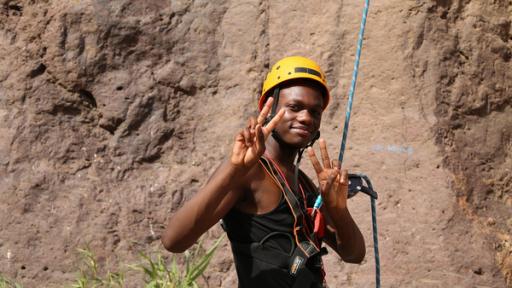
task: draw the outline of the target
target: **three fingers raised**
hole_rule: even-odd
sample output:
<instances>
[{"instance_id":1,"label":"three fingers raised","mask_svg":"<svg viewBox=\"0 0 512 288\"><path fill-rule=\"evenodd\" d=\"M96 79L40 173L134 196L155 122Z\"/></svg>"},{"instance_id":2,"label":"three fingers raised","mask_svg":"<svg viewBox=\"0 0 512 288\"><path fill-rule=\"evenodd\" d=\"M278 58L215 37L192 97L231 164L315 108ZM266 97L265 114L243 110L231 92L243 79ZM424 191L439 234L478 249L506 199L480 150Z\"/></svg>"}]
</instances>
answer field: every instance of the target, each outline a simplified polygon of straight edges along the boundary
<instances>
[{"instance_id":1,"label":"three fingers raised","mask_svg":"<svg viewBox=\"0 0 512 288\"><path fill-rule=\"evenodd\" d=\"M326 143L324 139L321 139L320 138L319 143L323 164L325 168L332 168L330 158L328 154L327 147Z\"/></svg>"},{"instance_id":2,"label":"three fingers raised","mask_svg":"<svg viewBox=\"0 0 512 288\"><path fill-rule=\"evenodd\" d=\"M317 173L317 174L321 172L325 169L340 168L339 161L335 160L331 162L327 149L326 143L324 139L323 138L319 140L320 149L321 153L322 163L319 161L315 153L313 148L308 148L307 151L309 157L314 168Z\"/></svg>"},{"instance_id":3,"label":"three fingers raised","mask_svg":"<svg viewBox=\"0 0 512 288\"><path fill-rule=\"evenodd\" d=\"M307 150L307 152L311 162L314 169L317 174L321 173L323 170L323 168L321 164L316 156L315 152L313 148L309 147Z\"/></svg>"}]
</instances>

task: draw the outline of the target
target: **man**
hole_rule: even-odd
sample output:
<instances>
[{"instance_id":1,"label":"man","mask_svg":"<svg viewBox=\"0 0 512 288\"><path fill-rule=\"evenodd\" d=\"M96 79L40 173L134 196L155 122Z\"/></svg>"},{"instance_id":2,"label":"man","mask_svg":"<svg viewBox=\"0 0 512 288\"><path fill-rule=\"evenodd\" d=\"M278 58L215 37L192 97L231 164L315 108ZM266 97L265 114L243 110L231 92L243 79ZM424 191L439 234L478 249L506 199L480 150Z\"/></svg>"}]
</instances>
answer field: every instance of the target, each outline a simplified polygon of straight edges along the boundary
<instances>
[{"instance_id":1,"label":"man","mask_svg":"<svg viewBox=\"0 0 512 288\"><path fill-rule=\"evenodd\" d=\"M307 152L318 178L319 188L315 187L307 176L297 170L295 160L318 137L322 114L329 101L329 94L324 75L317 64L310 59L296 56L282 59L276 63L266 77L259 103L260 114L256 119L250 118L246 128L237 134L230 159L225 160L198 193L172 216L162 236L162 242L166 249L172 252L184 252L207 230L222 219L232 247L240 287L325 287L324 273L320 256L324 253L321 247L322 240L335 250L346 263L361 263L365 254L364 238L347 209L348 172L329 158L324 139L319 140L322 164L317 158L313 149L309 147ZM311 208L318 193L318 189L325 202L319 212L313 212Z\"/></svg>"}]
</instances>

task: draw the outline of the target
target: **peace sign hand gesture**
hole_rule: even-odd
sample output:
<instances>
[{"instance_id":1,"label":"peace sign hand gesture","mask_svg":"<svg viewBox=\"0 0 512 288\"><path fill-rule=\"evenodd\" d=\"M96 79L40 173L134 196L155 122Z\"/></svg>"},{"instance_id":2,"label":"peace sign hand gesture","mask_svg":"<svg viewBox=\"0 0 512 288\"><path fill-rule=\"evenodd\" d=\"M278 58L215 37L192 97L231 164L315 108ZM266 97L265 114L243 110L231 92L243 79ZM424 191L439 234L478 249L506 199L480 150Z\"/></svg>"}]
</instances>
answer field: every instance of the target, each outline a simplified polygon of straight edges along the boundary
<instances>
[{"instance_id":1,"label":"peace sign hand gesture","mask_svg":"<svg viewBox=\"0 0 512 288\"><path fill-rule=\"evenodd\" d=\"M313 149L308 147L308 155L317 175L320 186L320 192L327 209L344 209L347 207L348 185L348 171L345 169L341 170L339 161L335 160L331 161L328 154L325 140L320 138L319 142L323 166L322 165L317 158Z\"/></svg>"},{"instance_id":2,"label":"peace sign hand gesture","mask_svg":"<svg viewBox=\"0 0 512 288\"><path fill-rule=\"evenodd\" d=\"M235 138L235 142L232 153L231 159L231 163L236 166L248 169L252 167L259 159L265 151L265 141L282 118L284 114L284 109L280 110L267 125L263 126L266 119L271 109L274 98L269 98L256 120L252 117L250 117L247 127L238 133Z\"/></svg>"}]
</instances>

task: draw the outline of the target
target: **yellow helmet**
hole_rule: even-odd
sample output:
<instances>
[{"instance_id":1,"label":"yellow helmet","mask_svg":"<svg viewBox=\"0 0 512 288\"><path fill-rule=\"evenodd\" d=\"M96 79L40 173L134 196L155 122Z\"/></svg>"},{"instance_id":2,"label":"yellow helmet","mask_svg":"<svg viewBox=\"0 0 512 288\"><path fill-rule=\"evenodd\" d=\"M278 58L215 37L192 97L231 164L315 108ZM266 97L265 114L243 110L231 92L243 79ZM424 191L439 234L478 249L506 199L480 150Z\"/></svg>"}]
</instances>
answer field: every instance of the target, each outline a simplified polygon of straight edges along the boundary
<instances>
[{"instance_id":1,"label":"yellow helmet","mask_svg":"<svg viewBox=\"0 0 512 288\"><path fill-rule=\"evenodd\" d=\"M281 83L294 79L311 79L317 82L325 89L324 98L323 109L327 108L330 98L329 92L324 74L317 63L307 58L299 56L290 56L282 59L275 63L267 75L263 84L262 92L259 101L259 109L262 109L266 100L268 92Z\"/></svg>"}]
</instances>

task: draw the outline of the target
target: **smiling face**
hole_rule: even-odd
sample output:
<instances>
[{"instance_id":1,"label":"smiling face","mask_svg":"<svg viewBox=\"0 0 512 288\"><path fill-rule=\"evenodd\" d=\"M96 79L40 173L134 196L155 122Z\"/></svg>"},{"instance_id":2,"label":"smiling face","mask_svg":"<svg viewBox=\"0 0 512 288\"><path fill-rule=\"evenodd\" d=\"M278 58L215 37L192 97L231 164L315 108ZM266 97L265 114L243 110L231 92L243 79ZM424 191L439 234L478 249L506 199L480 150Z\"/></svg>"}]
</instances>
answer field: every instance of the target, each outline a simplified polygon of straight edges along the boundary
<instances>
[{"instance_id":1,"label":"smiling face","mask_svg":"<svg viewBox=\"0 0 512 288\"><path fill-rule=\"evenodd\" d=\"M278 109L284 108L285 112L284 116L275 129L283 141L294 147L299 148L305 147L314 137L320 126L323 109L323 96L322 89L310 81L304 80L298 80L289 83L281 89L279 96Z\"/></svg>"}]
</instances>

